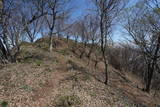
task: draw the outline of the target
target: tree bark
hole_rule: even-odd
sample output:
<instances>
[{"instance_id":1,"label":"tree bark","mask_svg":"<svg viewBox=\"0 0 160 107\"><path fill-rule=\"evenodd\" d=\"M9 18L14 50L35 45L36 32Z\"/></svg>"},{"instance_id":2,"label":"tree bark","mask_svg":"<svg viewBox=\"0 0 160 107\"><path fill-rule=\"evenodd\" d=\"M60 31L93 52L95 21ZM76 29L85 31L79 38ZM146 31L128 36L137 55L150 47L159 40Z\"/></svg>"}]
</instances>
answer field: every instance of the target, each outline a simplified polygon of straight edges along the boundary
<instances>
[{"instance_id":1,"label":"tree bark","mask_svg":"<svg viewBox=\"0 0 160 107\"><path fill-rule=\"evenodd\" d=\"M107 86L108 82L108 61L107 60L104 61L105 63L104 62L105 66L105 78L106 76L105 83Z\"/></svg>"},{"instance_id":2,"label":"tree bark","mask_svg":"<svg viewBox=\"0 0 160 107\"><path fill-rule=\"evenodd\" d=\"M148 75L146 76L148 76L147 80L146 87L145 91L148 93L150 92L150 89L153 75L154 69L155 64L153 62L151 67L150 65L148 68Z\"/></svg>"},{"instance_id":3,"label":"tree bark","mask_svg":"<svg viewBox=\"0 0 160 107\"><path fill-rule=\"evenodd\" d=\"M53 38L51 34L50 35L50 44L49 47L50 45L49 49L51 53L53 49Z\"/></svg>"},{"instance_id":4,"label":"tree bark","mask_svg":"<svg viewBox=\"0 0 160 107\"><path fill-rule=\"evenodd\" d=\"M81 60L84 54L84 51L82 52L81 53L79 57Z\"/></svg>"},{"instance_id":5,"label":"tree bark","mask_svg":"<svg viewBox=\"0 0 160 107\"><path fill-rule=\"evenodd\" d=\"M160 49L160 35L159 33L157 43L155 51L154 56L152 60L152 64L153 65L149 66L148 71L148 80L146 84L146 88L145 91L149 93L150 92L151 84L153 76L153 75L157 61L158 56L157 58L158 54L158 53Z\"/></svg>"},{"instance_id":6,"label":"tree bark","mask_svg":"<svg viewBox=\"0 0 160 107\"><path fill-rule=\"evenodd\" d=\"M0 49L2 53L2 56L6 59L8 59L7 52L1 39L0 42Z\"/></svg>"}]
</instances>

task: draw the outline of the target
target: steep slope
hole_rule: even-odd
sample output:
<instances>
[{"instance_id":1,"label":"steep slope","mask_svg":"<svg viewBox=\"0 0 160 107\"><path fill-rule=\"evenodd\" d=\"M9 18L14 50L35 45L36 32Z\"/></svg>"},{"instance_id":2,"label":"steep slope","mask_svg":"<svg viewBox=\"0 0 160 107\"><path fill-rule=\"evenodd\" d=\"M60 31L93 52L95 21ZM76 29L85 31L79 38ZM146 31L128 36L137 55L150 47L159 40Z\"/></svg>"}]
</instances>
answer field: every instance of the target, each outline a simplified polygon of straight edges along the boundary
<instances>
[{"instance_id":1,"label":"steep slope","mask_svg":"<svg viewBox=\"0 0 160 107\"><path fill-rule=\"evenodd\" d=\"M142 107L140 106L156 107L160 101L156 99L150 95L141 91L141 89L137 88L137 81L138 77L128 73L116 70L110 66L110 71L109 75L110 79L109 81L109 85L106 86L103 82L105 78L103 70L104 68L102 62L98 63L97 68L94 68L94 62L90 60L90 64L88 66L88 58L84 57L80 59L79 55L83 45L79 43L75 45L74 41L69 40L69 42L65 39L60 39L54 38L54 49L52 53L48 52L48 38L43 38L32 44L30 43L22 43L21 49L21 53L18 57L19 62L12 64L3 65L0 71L0 103L5 107L5 105L9 105L9 107L73 107L122 107ZM73 48L75 50L73 53Z\"/></svg>"}]
</instances>

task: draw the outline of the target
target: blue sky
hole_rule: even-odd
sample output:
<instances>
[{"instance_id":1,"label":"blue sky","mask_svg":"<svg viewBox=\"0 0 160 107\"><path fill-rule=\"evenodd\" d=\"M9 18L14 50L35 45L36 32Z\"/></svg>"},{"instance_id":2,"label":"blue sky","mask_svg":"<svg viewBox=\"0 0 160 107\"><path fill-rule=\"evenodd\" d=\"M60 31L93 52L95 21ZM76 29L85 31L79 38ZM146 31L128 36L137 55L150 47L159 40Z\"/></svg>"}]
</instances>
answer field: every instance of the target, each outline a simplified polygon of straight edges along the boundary
<instances>
[{"instance_id":1,"label":"blue sky","mask_svg":"<svg viewBox=\"0 0 160 107\"><path fill-rule=\"evenodd\" d=\"M72 15L72 18L75 20L84 15L88 13L88 9L91 7L91 3L89 1L91 0L72 0L72 4L71 4L74 8Z\"/></svg>"},{"instance_id":2,"label":"blue sky","mask_svg":"<svg viewBox=\"0 0 160 107\"><path fill-rule=\"evenodd\" d=\"M72 20L76 20L89 12L89 10L87 10L92 8L92 5L90 1L92 0L72 0L72 1L71 5L74 6L74 9L72 13ZM122 27L118 26L114 29L113 30L113 38L112 39L116 42L122 41L124 36L124 29ZM139 0L129 0L129 6L133 5Z\"/></svg>"}]
</instances>

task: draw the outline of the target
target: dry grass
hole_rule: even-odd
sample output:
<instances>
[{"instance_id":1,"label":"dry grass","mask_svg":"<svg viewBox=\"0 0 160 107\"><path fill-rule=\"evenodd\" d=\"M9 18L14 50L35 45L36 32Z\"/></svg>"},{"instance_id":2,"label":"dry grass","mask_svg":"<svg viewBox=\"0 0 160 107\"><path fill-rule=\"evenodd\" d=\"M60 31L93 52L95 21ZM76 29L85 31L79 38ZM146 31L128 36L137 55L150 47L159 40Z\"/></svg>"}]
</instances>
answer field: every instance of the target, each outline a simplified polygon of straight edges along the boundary
<instances>
[{"instance_id":1,"label":"dry grass","mask_svg":"<svg viewBox=\"0 0 160 107\"><path fill-rule=\"evenodd\" d=\"M74 44L72 40L68 45L65 40L56 39L57 45L52 54L47 51L47 39L43 38L34 44L24 43L22 45L22 51L19 57L19 62L15 64L10 64L3 66L0 72L0 101L1 105L9 105L9 107L58 107L56 106L65 107L126 107L147 106L153 107L160 102L154 102L154 98L150 95L145 93L138 89L136 83L140 84L137 77L127 73L118 71L111 67L110 68L110 81L107 87L103 82L105 78L103 71L104 67L102 63L99 63L96 70L93 66L94 64L91 60L90 65L87 65L87 58L79 59L78 54L73 53L69 47Z\"/></svg>"}]
</instances>

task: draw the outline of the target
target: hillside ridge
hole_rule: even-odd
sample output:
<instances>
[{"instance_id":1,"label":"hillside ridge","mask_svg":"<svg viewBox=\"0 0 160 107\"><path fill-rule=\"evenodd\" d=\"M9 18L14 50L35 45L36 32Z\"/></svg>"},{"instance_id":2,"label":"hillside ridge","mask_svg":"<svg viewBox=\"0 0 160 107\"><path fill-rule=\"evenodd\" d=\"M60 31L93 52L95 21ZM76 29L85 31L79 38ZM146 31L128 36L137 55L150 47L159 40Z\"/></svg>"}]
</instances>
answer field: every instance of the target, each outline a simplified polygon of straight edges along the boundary
<instances>
[{"instance_id":1,"label":"hillside ridge","mask_svg":"<svg viewBox=\"0 0 160 107\"><path fill-rule=\"evenodd\" d=\"M54 48L52 53L48 51L48 38L42 38L33 43L29 43L25 42L21 44L21 51L18 57L18 62L16 63L4 65L1 66L0 75L0 103L2 104L6 103L11 107L114 107L149 107L153 107L160 106L159 100L155 98L152 94L145 93L141 90L143 85L140 81L142 81L137 76L131 73L117 70L110 65L109 68L109 84L107 85L104 84L105 77L104 72L104 65L100 61L95 69L94 54L96 53L91 54L93 59L89 61L85 53L81 59L80 57L80 53L83 46L81 43L76 43L71 40L67 41L66 39L62 38L54 38ZM84 51L88 52L87 47ZM139 86L136 85L139 84Z\"/></svg>"}]
</instances>

